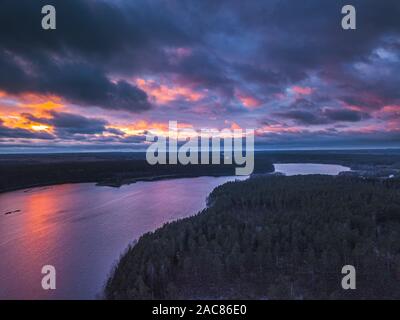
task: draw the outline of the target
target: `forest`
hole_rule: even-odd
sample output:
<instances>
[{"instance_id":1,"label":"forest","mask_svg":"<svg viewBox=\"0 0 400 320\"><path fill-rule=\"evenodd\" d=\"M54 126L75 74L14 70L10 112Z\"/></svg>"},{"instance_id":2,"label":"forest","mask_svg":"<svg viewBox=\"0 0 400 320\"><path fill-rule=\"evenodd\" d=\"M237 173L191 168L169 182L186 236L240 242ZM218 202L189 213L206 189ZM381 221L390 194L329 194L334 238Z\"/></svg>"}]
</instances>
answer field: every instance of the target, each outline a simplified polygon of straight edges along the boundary
<instances>
[{"instance_id":1,"label":"forest","mask_svg":"<svg viewBox=\"0 0 400 320\"><path fill-rule=\"evenodd\" d=\"M0 155L0 192L3 192L32 187L68 183L77 183L90 182L115 187L140 181L155 180L173 178L207 176L235 176L236 164L205 164L197 165L193 164L185 165L177 164L151 165L145 160L145 153L72 153L65 154ZM266 173L274 171L274 167L268 158L262 158L255 165L254 173Z\"/></svg>"},{"instance_id":2,"label":"forest","mask_svg":"<svg viewBox=\"0 0 400 320\"><path fill-rule=\"evenodd\" d=\"M48 185L67 183L93 182L98 184L116 187L138 181L172 178L206 176L235 176L235 165L224 164L196 165L151 165L147 163L144 152L94 152L90 153L66 153L44 154L0 154L0 192L10 191L25 188ZM391 175L400 176L400 151L396 149L389 150L341 150L287 151L255 151L254 174L270 173L274 171L273 163L310 163L337 164L351 167L355 175L383 177Z\"/></svg>"},{"instance_id":3,"label":"forest","mask_svg":"<svg viewBox=\"0 0 400 320\"><path fill-rule=\"evenodd\" d=\"M105 299L400 299L400 179L369 179L341 176L312 176L261 176L242 181L230 182L216 188L208 197L208 207L195 216L167 224L154 232L145 234L128 248L112 272L105 286L104 295ZM341 286L342 275L341 270L344 265L353 265L356 270L356 290L344 290Z\"/></svg>"}]
</instances>

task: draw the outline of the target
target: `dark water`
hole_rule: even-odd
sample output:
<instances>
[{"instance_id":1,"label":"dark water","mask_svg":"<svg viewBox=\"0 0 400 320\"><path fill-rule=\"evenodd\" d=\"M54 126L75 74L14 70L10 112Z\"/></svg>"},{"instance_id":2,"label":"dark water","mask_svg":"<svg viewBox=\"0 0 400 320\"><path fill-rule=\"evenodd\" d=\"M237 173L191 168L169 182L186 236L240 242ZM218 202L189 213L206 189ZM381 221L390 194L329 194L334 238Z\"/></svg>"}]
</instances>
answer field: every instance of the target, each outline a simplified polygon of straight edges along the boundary
<instances>
[{"instance_id":1,"label":"dark water","mask_svg":"<svg viewBox=\"0 0 400 320\"><path fill-rule=\"evenodd\" d=\"M93 299L99 294L112 266L130 243L144 233L155 230L166 222L193 215L205 206L206 196L217 186L236 177L202 177L197 178L142 182L118 188L98 187L93 184L68 184L49 187L37 188L0 194L0 299ZM41 270L44 265L53 265L56 269L56 290L44 291L41 286Z\"/></svg>"}]
</instances>

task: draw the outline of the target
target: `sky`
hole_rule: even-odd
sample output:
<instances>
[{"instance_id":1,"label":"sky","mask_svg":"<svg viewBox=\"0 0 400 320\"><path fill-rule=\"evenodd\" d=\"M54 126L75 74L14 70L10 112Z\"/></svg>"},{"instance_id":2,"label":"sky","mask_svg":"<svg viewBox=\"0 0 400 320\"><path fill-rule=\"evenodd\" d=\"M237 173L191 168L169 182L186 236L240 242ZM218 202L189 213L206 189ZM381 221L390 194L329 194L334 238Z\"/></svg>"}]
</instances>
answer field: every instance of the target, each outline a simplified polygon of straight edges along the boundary
<instances>
[{"instance_id":1,"label":"sky","mask_svg":"<svg viewBox=\"0 0 400 320\"><path fill-rule=\"evenodd\" d=\"M256 149L349 148L378 148L400 147L400 0L303 0L266 0L262 1L224 0L145 1L101 0L0 0L0 152L85 151L132 151L146 148L145 136L149 133L168 135L168 121L177 121L180 128L205 129L255 129ZM341 7L350 3L357 9L357 30L343 30L341 26ZM55 5L57 30L43 30L41 26L41 7L48 4Z\"/></svg>"}]
</instances>

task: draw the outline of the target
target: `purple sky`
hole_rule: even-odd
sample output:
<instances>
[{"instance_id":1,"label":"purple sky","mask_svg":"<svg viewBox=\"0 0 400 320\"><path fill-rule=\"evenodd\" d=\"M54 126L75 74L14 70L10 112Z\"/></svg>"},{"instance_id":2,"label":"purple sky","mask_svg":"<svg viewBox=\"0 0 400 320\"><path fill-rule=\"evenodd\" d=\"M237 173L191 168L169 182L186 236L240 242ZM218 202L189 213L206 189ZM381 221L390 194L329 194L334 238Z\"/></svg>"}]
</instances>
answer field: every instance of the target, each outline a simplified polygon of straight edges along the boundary
<instances>
[{"instance_id":1,"label":"purple sky","mask_svg":"<svg viewBox=\"0 0 400 320\"><path fill-rule=\"evenodd\" d=\"M32 0L2 0L0 6L0 152L98 150L138 150L145 148L144 137L150 131L166 134L169 119L178 122L182 127L203 128L247 128L256 130L256 147L260 149L279 148L337 148L400 147L400 4L398 0L360 0L356 1L312 0L217 1L213 0L158 1ZM57 30L45 31L41 29L41 6L52 3L57 9ZM341 7L351 2L357 9L357 30L342 30L341 25Z\"/></svg>"}]
</instances>

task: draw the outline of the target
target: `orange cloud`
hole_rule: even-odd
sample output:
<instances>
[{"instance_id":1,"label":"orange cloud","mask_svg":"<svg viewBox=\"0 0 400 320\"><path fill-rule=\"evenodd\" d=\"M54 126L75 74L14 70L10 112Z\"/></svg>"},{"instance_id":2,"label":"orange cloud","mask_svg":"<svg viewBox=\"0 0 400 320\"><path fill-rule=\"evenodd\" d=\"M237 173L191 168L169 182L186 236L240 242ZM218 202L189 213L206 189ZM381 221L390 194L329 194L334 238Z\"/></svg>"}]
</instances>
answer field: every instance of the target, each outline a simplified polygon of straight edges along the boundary
<instances>
[{"instance_id":1,"label":"orange cloud","mask_svg":"<svg viewBox=\"0 0 400 320\"><path fill-rule=\"evenodd\" d=\"M154 133L154 134L158 134L166 136L168 135L169 127L169 123L157 122L151 122L144 120L140 120L136 122L128 125L111 125L107 127L110 128L117 129L128 135L143 135L146 131L150 131ZM179 129L188 128L192 128L192 125L187 123L180 123L179 121L178 126Z\"/></svg>"},{"instance_id":2,"label":"orange cloud","mask_svg":"<svg viewBox=\"0 0 400 320\"><path fill-rule=\"evenodd\" d=\"M26 93L19 95L11 95L4 92L0 92L0 114L7 115L15 115L22 112L28 112L33 114L39 117L48 117L48 111L62 108L64 106L61 98L57 96L51 95L40 95L32 93ZM4 102L3 98L9 101Z\"/></svg>"},{"instance_id":3,"label":"orange cloud","mask_svg":"<svg viewBox=\"0 0 400 320\"><path fill-rule=\"evenodd\" d=\"M242 129L237 123L233 122L232 122L231 126L231 130L238 130Z\"/></svg>"},{"instance_id":4,"label":"orange cloud","mask_svg":"<svg viewBox=\"0 0 400 320\"><path fill-rule=\"evenodd\" d=\"M49 95L40 95L32 93L26 93L19 95L11 95L2 91L0 93L0 118L4 126L11 128L16 128L34 131L45 131L51 133L53 130L52 126L28 119L22 114L27 113L31 114L39 118L48 118L52 117L47 113L51 110L58 109L63 107L62 100L60 97ZM9 101L4 102L3 98Z\"/></svg>"},{"instance_id":5,"label":"orange cloud","mask_svg":"<svg viewBox=\"0 0 400 320\"><path fill-rule=\"evenodd\" d=\"M259 107L262 103L261 101L256 98L242 92L238 91L236 92L236 96L243 105L244 106L249 109L251 109Z\"/></svg>"},{"instance_id":6,"label":"orange cloud","mask_svg":"<svg viewBox=\"0 0 400 320\"><path fill-rule=\"evenodd\" d=\"M17 128L22 129L33 131L45 131L51 133L54 129L50 126L36 121L32 121L23 116L25 115L17 114L19 115L0 115L0 119L1 119L3 125L9 128L13 128L13 129Z\"/></svg>"},{"instance_id":7,"label":"orange cloud","mask_svg":"<svg viewBox=\"0 0 400 320\"><path fill-rule=\"evenodd\" d=\"M33 113L38 116L44 117L48 117L48 111L59 109L63 107L62 99L60 97L52 95L46 96L29 93L27 94L24 94L19 97L20 103L17 105L22 108L26 108L33 109Z\"/></svg>"},{"instance_id":8,"label":"orange cloud","mask_svg":"<svg viewBox=\"0 0 400 320\"><path fill-rule=\"evenodd\" d=\"M141 120L136 122L129 125L111 125L106 127L109 128L117 129L123 132L129 136L140 136L148 132L150 132L155 135L161 136L168 137L170 133L169 123L153 122L149 122L145 120ZM220 137L242 137L245 133L238 134L232 131L236 129L242 129L236 122L225 121L225 124L230 124L230 128L227 132L214 128L194 128L192 124L178 122L178 131L173 133L173 137L177 133L179 139L184 139L194 137L200 137L202 136L209 137L209 131L215 130L220 133ZM202 129L206 129L207 132L203 132Z\"/></svg>"},{"instance_id":9,"label":"orange cloud","mask_svg":"<svg viewBox=\"0 0 400 320\"><path fill-rule=\"evenodd\" d=\"M181 86L169 86L157 83L153 80L147 80L139 78L135 80L136 85L141 89L147 93L156 103L161 104L166 104L173 101L179 100L183 100L191 102L195 102L203 98L204 94L195 91L190 88Z\"/></svg>"},{"instance_id":10,"label":"orange cloud","mask_svg":"<svg viewBox=\"0 0 400 320\"><path fill-rule=\"evenodd\" d=\"M230 129L233 130L238 130L242 129L237 123L233 121L226 120L223 122L227 125L230 125Z\"/></svg>"}]
</instances>

